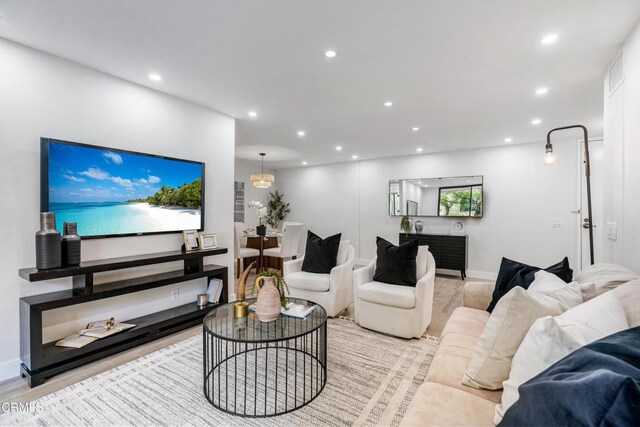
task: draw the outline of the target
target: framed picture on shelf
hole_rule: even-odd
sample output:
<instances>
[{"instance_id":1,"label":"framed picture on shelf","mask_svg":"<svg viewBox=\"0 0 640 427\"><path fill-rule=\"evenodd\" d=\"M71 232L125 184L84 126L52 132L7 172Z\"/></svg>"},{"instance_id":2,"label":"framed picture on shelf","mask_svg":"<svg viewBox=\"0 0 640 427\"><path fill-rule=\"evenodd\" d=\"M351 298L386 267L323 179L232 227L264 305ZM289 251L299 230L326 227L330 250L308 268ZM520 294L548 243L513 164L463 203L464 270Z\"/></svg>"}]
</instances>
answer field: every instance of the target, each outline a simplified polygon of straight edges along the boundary
<instances>
[{"instance_id":1,"label":"framed picture on shelf","mask_svg":"<svg viewBox=\"0 0 640 427\"><path fill-rule=\"evenodd\" d=\"M183 233L183 238L186 251L191 251L199 249L199 245L198 232L197 230L184 230Z\"/></svg>"},{"instance_id":2,"label":"framed picture on shelf","mask_svg":"<svg viewBox=\"0 0 640 427\"><path fill-rule=\"evenodd\" d=\"M217 248L217 239L216 234L211 234L201 233L199 236L199 245L200 249L210 249Z\"/></svg>"}]
</instances>

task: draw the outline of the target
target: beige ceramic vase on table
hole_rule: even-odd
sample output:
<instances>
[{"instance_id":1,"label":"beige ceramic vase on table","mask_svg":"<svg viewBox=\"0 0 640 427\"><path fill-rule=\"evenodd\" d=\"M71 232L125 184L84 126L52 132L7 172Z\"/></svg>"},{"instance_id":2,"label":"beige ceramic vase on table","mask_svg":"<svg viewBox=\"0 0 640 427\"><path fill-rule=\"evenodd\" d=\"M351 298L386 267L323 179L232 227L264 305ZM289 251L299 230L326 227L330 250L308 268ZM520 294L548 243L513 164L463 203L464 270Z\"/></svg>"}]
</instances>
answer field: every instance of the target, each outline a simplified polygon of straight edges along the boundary
<instances>
[{"instance_id":1,"label":"beige ceramic vase on table","mask_svg":"<svg viewBox=\"0 0 640 427\"><path fill-rule=\"evenodd\" d=\"M276 320L280 316L281 308L280 295L275 285L274 277L271 277L262 276L258 278L263 283L259 290L256 303L256 314L261 322L271 322Z\"/></svg>"}]
</instances>

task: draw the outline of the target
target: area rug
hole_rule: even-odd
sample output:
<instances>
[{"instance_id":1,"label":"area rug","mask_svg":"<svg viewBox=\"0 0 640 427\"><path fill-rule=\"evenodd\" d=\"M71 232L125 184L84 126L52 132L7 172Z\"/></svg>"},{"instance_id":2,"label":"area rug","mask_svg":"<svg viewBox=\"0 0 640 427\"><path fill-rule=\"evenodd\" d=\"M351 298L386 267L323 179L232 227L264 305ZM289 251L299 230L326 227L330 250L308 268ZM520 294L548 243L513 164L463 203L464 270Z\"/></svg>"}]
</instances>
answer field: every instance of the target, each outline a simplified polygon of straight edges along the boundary
<instances>
[{"instance_id":1,"label":"area rug","mask_svg":"<svg viewBox=\"0 0 640 427\"><path fill-rule=\"evenodd\" d=\"M339 319L328 319L328 381L320 396L308 405L294 412L275 417L254 419L231 416L212 407L203 395L202 372L202 338L197 336L175 344L34 401L33 408L42 408L41 412L25 413L8 413L0 416L0 425L112 426L135 425L196 425L299 426L304 425L343 426L398 425L417 389L423 382L438 345L436 341L424 338L405 340L380 334L360 328L356 323Z\"/></svg>"}]
</instances>

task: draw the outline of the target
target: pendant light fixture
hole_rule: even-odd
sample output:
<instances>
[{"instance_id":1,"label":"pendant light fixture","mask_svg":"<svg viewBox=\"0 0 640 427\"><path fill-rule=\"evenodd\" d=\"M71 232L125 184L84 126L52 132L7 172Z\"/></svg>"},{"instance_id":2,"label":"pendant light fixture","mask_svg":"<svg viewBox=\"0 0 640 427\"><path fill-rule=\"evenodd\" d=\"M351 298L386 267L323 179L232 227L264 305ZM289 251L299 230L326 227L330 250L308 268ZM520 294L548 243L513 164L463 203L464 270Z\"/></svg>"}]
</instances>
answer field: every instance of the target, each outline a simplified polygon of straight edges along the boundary
<instances>
[{"instance_id":1,"label":"pendant light fixture","mask_svg":"<svg viewBox=\"0 0 640 427\"><path fill-rule=\"evenodd\" d=\"M261 157L261 173L252 175L250 178L254 186L258 188L270 188L275 180L274 175L270 174L264 174L264 159L265 153L258 153Z\"/></svg>"}]
</instances>

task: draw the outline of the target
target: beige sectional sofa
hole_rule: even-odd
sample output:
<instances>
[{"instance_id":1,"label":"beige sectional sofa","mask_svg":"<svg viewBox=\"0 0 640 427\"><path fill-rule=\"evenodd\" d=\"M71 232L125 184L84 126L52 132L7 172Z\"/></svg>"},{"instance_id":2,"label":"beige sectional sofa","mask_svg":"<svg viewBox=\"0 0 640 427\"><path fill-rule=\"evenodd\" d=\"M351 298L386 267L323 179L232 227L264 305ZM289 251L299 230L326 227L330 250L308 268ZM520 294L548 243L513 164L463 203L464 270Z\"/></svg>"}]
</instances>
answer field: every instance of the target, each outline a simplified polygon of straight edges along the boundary
<instances>
[{"instance_id":1,"label":"beige sectional sofa","mask_svg":"<svg viewBox=\"0 0 640 427\"><path fill-rule=\"evenodd\" d=\"M476 389L460 384L472 357L477 343L485 328L490 316L485 310L490 303L494 286L493 282L470 282L465 284L463 292L463 306L456 309L445 326L440 339L440 343L424 382L417 391L402 421L402 426L493 426L495 405L501 402L502 390L486 390ZM598 294L611 290L618 300L626 316L629 327L640 326L640 280L637 275L619 267L608 264L602 264L582 273L576 279L583 287L583 296L599 287Z\"/></svg>"},{"instance_id":2,"label":"beige sectional sofa","mask_svg":"<svg viewBox=\"0 0 640 427\"><path fill-rule=\"evenodd\" d=\"M402 421L403 426L430 426L465 425L470 426L493 425L494 407L501 399L502 391L479 390L461 384L461 380L470 362L477 342L483 332L490 315L485 310L491 301L494 283L488 282L469 282L464 285L463 296L463 306L458 308L453 312L440 337L440 343L431 365L424 383L417 391Z\"/></svg>"}]
</instances>

